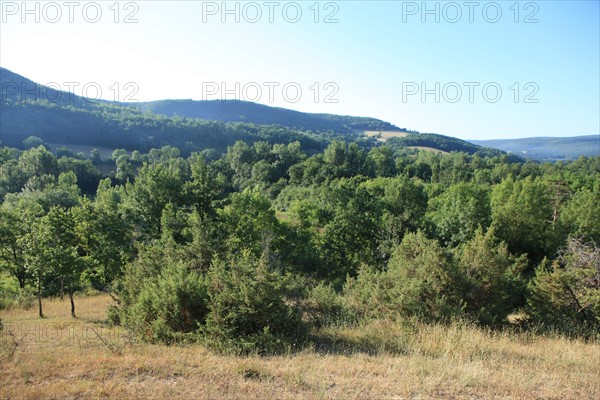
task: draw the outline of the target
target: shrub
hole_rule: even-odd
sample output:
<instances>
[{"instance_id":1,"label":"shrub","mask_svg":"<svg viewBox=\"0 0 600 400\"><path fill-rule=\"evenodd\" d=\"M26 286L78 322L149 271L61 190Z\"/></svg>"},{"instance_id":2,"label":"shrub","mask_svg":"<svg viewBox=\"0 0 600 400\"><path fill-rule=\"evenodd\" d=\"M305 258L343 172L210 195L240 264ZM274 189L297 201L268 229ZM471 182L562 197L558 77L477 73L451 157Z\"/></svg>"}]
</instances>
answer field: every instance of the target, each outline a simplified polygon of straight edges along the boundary
<instances>
[{"instance_id":1,"label":"shrub","mask_svg":"<svg viewBox=\"0 0 600 400\"><path fill-rule=\"evenodd\" d=\"M519 305L524 297L525 287L520 274L526 267L527 263L525 256L517 258L510 254L505 243L497 243L493 229L488 230L485 234L479 228L472 239L456 249L456 257L459 269L465 281L464 299L466 303L466 311L481 324L488 325L495 325L503 323L508 315Z\"/></svg>"},{"instance_id":2,"label":"shrub","mask_svg":"<svg viewBox=\"0 0 600 400\"><path fill-rule=\"evenodd\" d=\"M343 299L340 295L336 293L332 286L319 283L310 292L305 304L307 318L311 325L318 329L322 327L340 322L346 315Z\"/></svg>"},{"instance_id":3,"label":"shrub","mask_svg":"<svg viewBox=\"0 0 600 400\"><path fill-rule=\"evenodd\" d=\"M2 275L0 278L0 309L21 308L28 310L34 306L36 301L36 297L33 291L30 287L20 288L16 279L12 276Z\"/></svg>"},{"instance_id":4,"label":"shrub","mask_svg":"<svg viewBox=\"0 0 600 400\"><path fill-rule=\"evenodd\" d=\"M544 263L537 268L536 274L529 287L530 293L528 300L529 312L535 321L550 325L565 332L574 331L580 331L582 327L592 328L591 332L597 331L600 326L600 248L592 243L587 244L573 238L561 253L555 262L548 267Z\"/></svg>"},{"instance_id":5,"label":"shrub","mask_svg":"<svg viewBox=\"0 0 600 400\"><path fill-rule=\"evenodd\" d=\"M202 330L204 340L210 347L219 351L245 354L255 352L264 354L277 353L288 351L299 344L305 333L305 327L301 319L300 308L290 300L287 279L277 272L270 269L262 258L259 263L245 251L241 258L228 264L221 262L213 264L208 275L209 312L206 321L206 325Z\"/></svg>"},{"instance_id":6,"label":"shrub","mask_svg":"<svg viewBox=\"0 0 600 400\"><path fill-rule=\"evenodd\" d=\"M386 271L376 272L363 267L357 278L349 281L344 289L346 297L360 316L367 317L402 317L415 318L425 321L446 321L462 313L463 305L460 295L461 281L455 267L446 251L435 241L426 238L422 232L406 234L400 245L394 249Z\"/></svg>"},{"instance_id":7,"label":"shrub","mask_svg":"<svg viewBox=\"0 0 600 400\"><path fill-rule=\"evenodd\" d=\"M144 341L171 343L185 337L187 333L194 332L204 321L208 311L207 306L208 299L205 278L194 271L190 271L184 263L172 262L165 267L155 279L147 279L141 286L141 290L134 300L128 307L124 308L121 316L124 325L135 333ZM118 320L114 316L112 320Z\"/></svg>"}]
</instances>

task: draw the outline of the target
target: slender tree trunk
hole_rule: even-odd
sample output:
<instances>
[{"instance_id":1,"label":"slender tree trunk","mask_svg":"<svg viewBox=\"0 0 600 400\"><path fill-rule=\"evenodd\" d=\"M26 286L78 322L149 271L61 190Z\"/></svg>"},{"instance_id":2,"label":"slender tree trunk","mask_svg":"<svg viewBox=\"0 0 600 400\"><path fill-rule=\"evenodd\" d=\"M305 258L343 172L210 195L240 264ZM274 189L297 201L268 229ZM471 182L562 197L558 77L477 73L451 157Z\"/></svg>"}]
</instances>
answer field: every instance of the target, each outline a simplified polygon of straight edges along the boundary
<instances>
[{"instance_id":1,"label":"slender tree trunk","mask_svg":"<svg viewBox=\"0 0 600 400\"><path fill-rule=\"evenodd\" d=\"M71 305L71 314L72 318L76 318L75 309L75 305L74 301L73 294L70 290L69 292L69 296Z\"/></svg>"},{"instance_id":2,"label":"slender tree trunk","mask_svg":"<svg viewBox=\"0 0 600 400\"><path fill-rule=\"evenodd\" d=\"M39 314L39 318L43 318L42 299L41 282L42 281L38 280L38 300Z\"/></svg>"},{"instance_id":3,"label":"slender tree trunk","mask_svg":"<svg viewBox=\"0 0 600 400\"><path fill-rule=\"evenodd\" d=\"M61 301L64 297L64 276L61 277L60 291L60 295Z\"/></svg>"}]
</instances>

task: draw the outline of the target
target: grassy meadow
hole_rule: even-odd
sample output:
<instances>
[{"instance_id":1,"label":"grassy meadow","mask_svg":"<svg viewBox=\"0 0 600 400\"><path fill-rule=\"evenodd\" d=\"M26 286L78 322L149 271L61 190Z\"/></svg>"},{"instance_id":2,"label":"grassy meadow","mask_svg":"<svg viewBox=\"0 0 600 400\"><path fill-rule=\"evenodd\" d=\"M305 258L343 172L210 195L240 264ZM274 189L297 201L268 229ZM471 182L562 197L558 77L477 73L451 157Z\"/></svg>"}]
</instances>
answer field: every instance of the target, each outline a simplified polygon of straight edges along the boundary
<instances>
[{"instance_id":1,"label":"grassy meadow","mask_svg":"<svg viewBox=\"0 0 600 400\"><path fill-rule=\"evenodd\" d=\"M136 343L124 330L107 325L105 309L112 301L107 295L76 297L77 319L70 318L69 298L44 300L46 319L37 319L37 308L1 310L0 315L3 322L0 377L0 399L153 398L158 399L243 398L346 399L463 398L558 399L596 399L600 397L600 344L555 337L490 331L463 324L407 326L389 322L375 322L356 328L326 328L318 332L315 344L299 352L281 356L229 356L216 354L199 345L168 346Z\"/></svg>"}]
</instances>

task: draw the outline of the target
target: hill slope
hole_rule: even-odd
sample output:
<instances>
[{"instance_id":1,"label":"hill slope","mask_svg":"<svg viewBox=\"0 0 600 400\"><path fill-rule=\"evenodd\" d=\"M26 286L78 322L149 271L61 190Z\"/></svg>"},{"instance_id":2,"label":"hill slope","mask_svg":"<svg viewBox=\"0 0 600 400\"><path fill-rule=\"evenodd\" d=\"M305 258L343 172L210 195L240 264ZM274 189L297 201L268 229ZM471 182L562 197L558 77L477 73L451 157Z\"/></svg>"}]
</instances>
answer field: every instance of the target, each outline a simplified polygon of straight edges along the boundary
<instances>
[{"instance_id":1,"label":"hill slope","mask_svg":"<svg viewBox=\"0 0 600 400\"><path fill-rule=\"evenodd\" d=\"M23 140L29 136L37 136L47 142L59 143L67 145L83 145L145 150L166 145L178 147L186 153L206 148L224 149L238 140L249 142L266 141L273 143L288 143L294 141L300 141L305 150L321 150L328 140L315 134L306 134L280 126L271 125L260 126L248 123L226 123L222 121L209 121L177 117L168 117L141 110L128 104L89 99L43 86L4 68L0 68L1 99L0 104L0 141L5 145L20 147Z\"/></svg>"},{"instance_id":2,"label":"hill slope","mask_svg":"<svg viewBox=\"0 0 600 400\"><path fill-rule=\"evenodd\" d=\"M330 114L321 114L305 113L288 109L268 106L252 102L232 100L223 101L219 100L202 101L184 100L162 100L158 101L132 104L130 105L144 111L171 117L175 116L208 120L217 120L227 122L242 122L263 125L279 125L298 130L318 132L329 131L345 134L368 130L401 130L392 124L372 118L334 115Z\"/></svg>"},{"instance_id":3,"label":"hill slope","mask_svg":"<svg viewBox=\"0 0 600 400\"><path fill-rule=\"evenodd\" d=\"M498 155L504 152L490 146L480 146L457 138L430 133L411 133L401 137L391 137L385 141L387 144L393 147L427 148L445 152L449 152L454 151L472 154L479 152L489 155Z\"/></svg>"}]
</instances>

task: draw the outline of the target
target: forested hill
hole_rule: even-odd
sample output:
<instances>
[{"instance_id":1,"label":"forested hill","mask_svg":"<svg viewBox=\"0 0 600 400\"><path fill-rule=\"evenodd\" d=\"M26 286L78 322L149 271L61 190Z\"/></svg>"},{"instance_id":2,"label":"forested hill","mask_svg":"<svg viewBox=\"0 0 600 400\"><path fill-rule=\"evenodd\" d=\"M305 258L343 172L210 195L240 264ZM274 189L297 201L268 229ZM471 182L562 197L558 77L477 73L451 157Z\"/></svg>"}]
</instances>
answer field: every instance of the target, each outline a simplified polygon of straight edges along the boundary
<instances>
[{"instance_id":1,"label":"forested hill","mask_svg":"<svg viewBox=\"0 0 600 400\"><path fill-rule=\"evenodd\" d=\"M36 136L48 143L57 143L68 146L81 145L146 151L168 145L181 149L185 154L207 148L212 148L222 151L239 140L250 143L265 141L272 143L288 143L299 141L306 151L318 151L323 149L331 135L314 132L300 132L278 125L259 125L248 123L231 123L165 116L143 111L129 104L90 99L41 85L8 70L0 68L1 99L0 104L0 140L4 145L21 147L23 141L30 136Z\"/></svg>"},{"instance_id":2,"label":"forested hill","mask_svg":"<svg viewBox=\"0 0 600 400\"><path fill-rule=\"evenodd\" d=\"M139 110L169 117L179 117L217 121L250 123L258 125L279 125L299 131L325 132L329 131L337 133L346 134L371 130L394 131L405 131L389 123L374 118L308 113L245 101L229 100L225 101L217 100L200 101L186 100L162 100L150 102L134 103L113 102L92 100L50 87L38 84L20 75L0 67L0 81L2 85L2 102L14 104L27 100L32 101L46 101L57 106L72 106L76 108L92 109L108 104Z\"/></svg>"},{"instance_id":3,"label":"forested hill","mask_svg":"<svg viewBox=\"0 0 600 400\"><path fill-rule=\"evenodd\" d=\"M321 132L328 131L345 134L350 134L357 131L380 130L403 130L389 123L374 118L307 113L245 101L229 100L225 101L217 100L196 101L192 100L162 100L158 101L131 104L142 111L149 111L154 113L171 117L176 116L208 120L217 120L227 122L243 122L261 125L280 125L296 130Z\"/></svg>"},{"instance_id":4,"label":"forested hill","mask_svg":"<svg viewBox=\"0 0 600 400\"><path fill-rule=\"evenodd\" d=\"M374 118L305 113L248 102L236 101L217 101L167 100L145 103L123 103L89 99L41 85L8 70L0 68L0 82L2 90L0 128L0 140L5 146L22 147L23 141L31 136L38 137L44 142L59 146L83 146L146 151L167 145L179 148L185 154L209 148L222 152L237 141L243 141L250 144L260 141L283 144L298 141L308 153L321 151L334 139L360 142L369 148L377 144L375 137L367 138L362 132L389 132L402 136L389 141L389 145L394 148L419 147L444 151L461 151L471 154L482 151L497 154L502 152L488 149L447 136L410 132L383 121Z\"/></svg>"},{"instance_id":5,"label":"forested hill","mask_svg":"<svg viewBox=\"0 0 600 400\"><path fill-rule=\"evenodd\" d=\"M64 107L69 106L77 108L89 109L93 109L99 102L48 86L42 85L4 68L0 68L1 104L2 106L18 104L27 101L31 102L50 103L58 107Z\"/></svg>"},{"instance_id":6,"label":"forested hill","mask_svg":"<svg viewBox=\"0 0 600 400\"><path fill-rule=\"evenodd\" d=\"M48 143L58 143L69 146L82 145L145 151L167 145L180 148L185 154L206 148L213 148L221 152L238 140L250 143L265 141L272 143L288 143L299 141L306 151L321 151L332 138L360 139L362 130L400 130L389 123L370 118L319 114L310 114L246 102L232 101L214 101L198 102L182 100L168 100L149 103L123 103L89 99L39 84L6 69L0 67L1 101L0 139L4 145L19 147L28 136L36 136Z\"/></svg>"}]
</instances>

